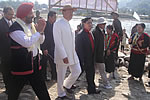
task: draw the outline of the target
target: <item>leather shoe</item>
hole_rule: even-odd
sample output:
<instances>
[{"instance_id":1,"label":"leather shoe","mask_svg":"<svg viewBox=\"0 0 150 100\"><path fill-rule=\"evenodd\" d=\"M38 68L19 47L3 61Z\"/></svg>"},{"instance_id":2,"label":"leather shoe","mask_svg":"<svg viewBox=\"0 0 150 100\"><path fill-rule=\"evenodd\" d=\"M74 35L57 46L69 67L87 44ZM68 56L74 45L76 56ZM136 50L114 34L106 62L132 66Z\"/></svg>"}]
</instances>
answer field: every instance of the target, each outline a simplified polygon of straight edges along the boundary
<instances>
[{"instance_id":1,"label":"leather shoe","mask_svg":"<svg viewBox=\"0 0 150 100\"><path fill-rule=\"evenodd\" d=\"M70 98L66 96L62 96L64 97L57 97L58 100L60 99L63 100L70 100Z\"/></svg>"},{"instance_id":2,"label":"leather shoe","mask_svg":"<svg viewBox=\"0 0 150 100\"><path fill-rule=\"evenodd\" d=\"M71 89L75 89L79 87L80 86L72 85Z\"/></svg>"},{"instance_id":3,"label":"leather shoe","mask_svg":"<svg viewBox=\"0 0 150 100\"><path fill-rule=\"evenodd\" d=\"M66 96L62 96L64 97L57 97L58 100L60 99L63 100L70 100L70 98Z\"/></svg>"},{"instance_id":4,"label":"leather shoe","mask_svg":"<svg viewBox=\"0 0 150 100\"><path fill-rule=\"evenodd\" d=\"M63 86L63 87L67 93L72 94L74 93L74 91L70 89L67 89L67 88Z\"/></svg>"},{"instance_id":5,"label":"leather shoe","mask_svg":"<svg viewBox=\"0 0 150 100\"><path fill-rule=\"evenodd\" d=\"M94 92L87 93L90 94L100 94L101 90L97 90Z\"/></svg>"}]
</instances>

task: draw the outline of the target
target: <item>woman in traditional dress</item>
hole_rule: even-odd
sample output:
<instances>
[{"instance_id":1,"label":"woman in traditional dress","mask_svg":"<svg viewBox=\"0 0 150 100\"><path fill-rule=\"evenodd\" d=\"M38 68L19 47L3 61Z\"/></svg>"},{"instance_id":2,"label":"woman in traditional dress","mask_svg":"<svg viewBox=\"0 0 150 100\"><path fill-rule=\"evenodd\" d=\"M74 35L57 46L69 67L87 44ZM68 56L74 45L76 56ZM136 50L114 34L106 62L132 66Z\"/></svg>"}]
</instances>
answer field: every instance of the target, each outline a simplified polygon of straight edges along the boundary
<instances>
[{"instance_id":1,"label":"woman in traditional dress","mask_svg":"<svg viewBox=\"0 0 150 100\"><path fill-rule=\"evenodd\" d=\"M107 34L105 38L105 51L106 49L105 54L105 58L106 72L111 73L113 74L113 78L115 78L114 74L115 68L115 59L116 51L118 43L118 35L115 33L113 33L113 26L112 25L108 25L106 30L107 32Z\"/></svg>"},{"instance_id":2,"label":"woman in traditional dress","mask_svg":"<svg viewBox=\"0 0 150 100\"><path fill-rule=\"evenodd\" d=\"M130 79L139 78L139 81L142 81L142 77L144 70L145 61L146 55L148 51L149 42L149 38L148 34L144 32L145 26L145 24L143 23L139 24L137 26L137 33L134 34L131 38L130 40L129 38L129 42L131 45L131 49L130 60L128 69L128 73L132 76L130 77L128 78Z\"/></svg>"}]
</instances>

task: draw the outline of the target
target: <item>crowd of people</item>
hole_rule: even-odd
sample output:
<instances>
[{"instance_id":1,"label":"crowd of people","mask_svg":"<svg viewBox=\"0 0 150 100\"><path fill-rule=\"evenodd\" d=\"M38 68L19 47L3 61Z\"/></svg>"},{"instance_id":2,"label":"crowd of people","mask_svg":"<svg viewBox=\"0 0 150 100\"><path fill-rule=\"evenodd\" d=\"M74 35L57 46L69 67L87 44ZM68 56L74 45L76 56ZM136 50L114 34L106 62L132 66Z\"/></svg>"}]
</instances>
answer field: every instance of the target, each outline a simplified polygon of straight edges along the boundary
<instances>
[{"instance_id":1,"label":"crowd of people","mask_svg":"<svg viewBox=\"0 0 150 100\"><path fill-rule=\"evenodd\" d=\"M50 80L47 76L47 70L48 66L47 63L49 62L51 69L51 80L58 83L57 84L58 99L70 99L67 95L67 93L72 94L74 93L74 89L77 88L74 84L79 77L85 72L86 76L88 94L98 94L102 91L96 88L95 81L95 68L98 68L101 77L103 82L104 88L109 89L113 89L106 74L109 73L109 78L115 78L116 63L118 58L118 52L121 42L121 51L124 52L126 41L127 37L131 46L130 63L129 61L128 73L131 75L130 80L134 80L135 78L139 78L139 81L142 81L142 77L144 70L145 61L146 57L149 53L150 42L150 38L148 34L143 31L146 27L144 23L136 24L133 28L132 33L130 37L127 36L125 28L123 29L120 21L118 18L120 14L113 12L111 13L113 20L112 25L107 25L107 20L103 17L101 17L96 20L96 27L92 30L93 21L91 17L87 17L81 20L81 24L77 26L77 30L73 33L69 21L73 18L73 13L77 8L73 8L69 5L64 6L61 10L63 17L58 20L56 20L57 13L53 11L49 11L46 22L41 16L40 18L40 11L36 11L36 17L34 17L33 7L34 7L33 3L22 3L18 8L16 14L16 19L14 22L12 19L14 15L14 9L11 7L5 7L3 11L4 15L0 22L0 44L2 48L0 50L0 70L2 74L6 89L5 93L8 94L8 100L17 100L21 91L23 87L27 84L31 85L35 93L40 100L50 100L50 98L45 82ZM71 73L66 78L66 74L68 67ZM34 23L32 22L34 18Z\"/></svg>"}]
</instances>

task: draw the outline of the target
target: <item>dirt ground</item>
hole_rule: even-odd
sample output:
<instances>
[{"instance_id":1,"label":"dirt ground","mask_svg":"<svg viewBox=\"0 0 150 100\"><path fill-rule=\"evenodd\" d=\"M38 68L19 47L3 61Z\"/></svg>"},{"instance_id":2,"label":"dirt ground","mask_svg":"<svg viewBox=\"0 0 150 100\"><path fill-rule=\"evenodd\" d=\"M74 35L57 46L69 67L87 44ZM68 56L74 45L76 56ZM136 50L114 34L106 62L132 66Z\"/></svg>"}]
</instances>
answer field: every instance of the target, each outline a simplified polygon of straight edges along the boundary
<instances>
[{"instance_id":1,"label":"dirt ground","mask_svg":"<svg viewBox=\"0 0 150 100\"><path fill-rule=\"evenodd\" d=\"M117 79L111 79L110 82L113 88L113 89L110 90L104 89L102 83L99 73L96 73L96 76L95 81L98 88L102 91L100 94L94 95L87 95L86 84L85 75L82 75L82 77L76 83L76 85L80 86L75 90L75 100L150 100L150 87L147 87L146 85L148 81L147 75L145 73L143 77L143 82L140 82L136 80L128 81L129 74L128 76L127 69L124 67L122 67L117 70L118 73L116 73ZM19 100L37 100L34 93L30 87L28 86L26 86L22 92ZM47 84L48 90L52 100L55 100L57 96L57 92L56 83L49 81ZM0 87L0 100L6 100L7 96L5 93L1 93L4 91L4 86L1 80Z\"/></svg>"},{"instance_id":2,"label":"dirt ground","mask_svg":"<svg viewBox=\"0 0 150 100\"><path fill-rule=\"evenodd\" d=\"M76 81L76 85L79 86L76 90L75 88L75 95L70 97L72 97L72 99L70 100L150 100L150 87L147 86L148 81L150 81L147 76L147 71L143 76L143 82L139 82L138 80L128 80L129 75L126 67L122 66L123 67L118 68L115 75L116 75L116 79L109 78L110 82L110 83L113 88L114 89L109 90L104 88L103 86L103 82L102 81L99 73L97 71L95 78L95 82L97 86L97 88L101 90L101 93L99 94L91 95L87 95L87 93L86 86L87 86L85 78L85 74L84 74L80 77L78 81ZM35 95L30 86L25 86L20 96L19 100L38 100ZM57 83L50 81L49 82L45 82L47 83L47 87L52 100L55 100L57 97ZM7 100L7 96L4 92L3 94L4 89L4 85L2 80L2 76L0 74L0 100Z\"/></svg>"}]
</instances>

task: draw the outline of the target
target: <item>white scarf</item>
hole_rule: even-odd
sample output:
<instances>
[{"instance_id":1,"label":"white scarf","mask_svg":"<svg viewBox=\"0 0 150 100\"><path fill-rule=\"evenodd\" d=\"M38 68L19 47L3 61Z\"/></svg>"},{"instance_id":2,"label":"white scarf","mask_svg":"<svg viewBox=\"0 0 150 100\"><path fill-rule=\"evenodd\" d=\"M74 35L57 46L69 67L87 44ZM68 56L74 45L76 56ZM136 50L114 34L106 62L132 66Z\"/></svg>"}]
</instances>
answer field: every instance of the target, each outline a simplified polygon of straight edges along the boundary
<instances>
[{"instance_id":1,"label":"white scarf","mask_svg":"<svg viewBox=\"0 0 150 100\"><path fill-rule=\"evenodd\" d=\"M31 31L28 27L21 19L17 18L16 21L19 25L20 24L23 29L25 34L29 37L32 37L32 34L35 34L37 32L35 28L34 23L31 23ZM40 47L40 43L38 40L36 43L31 46L32 47L27 48L29 52L32 51L33 51L34 47L37 47L39 51L40 54L41 52Z\"/></svg>"}]
</instances>

